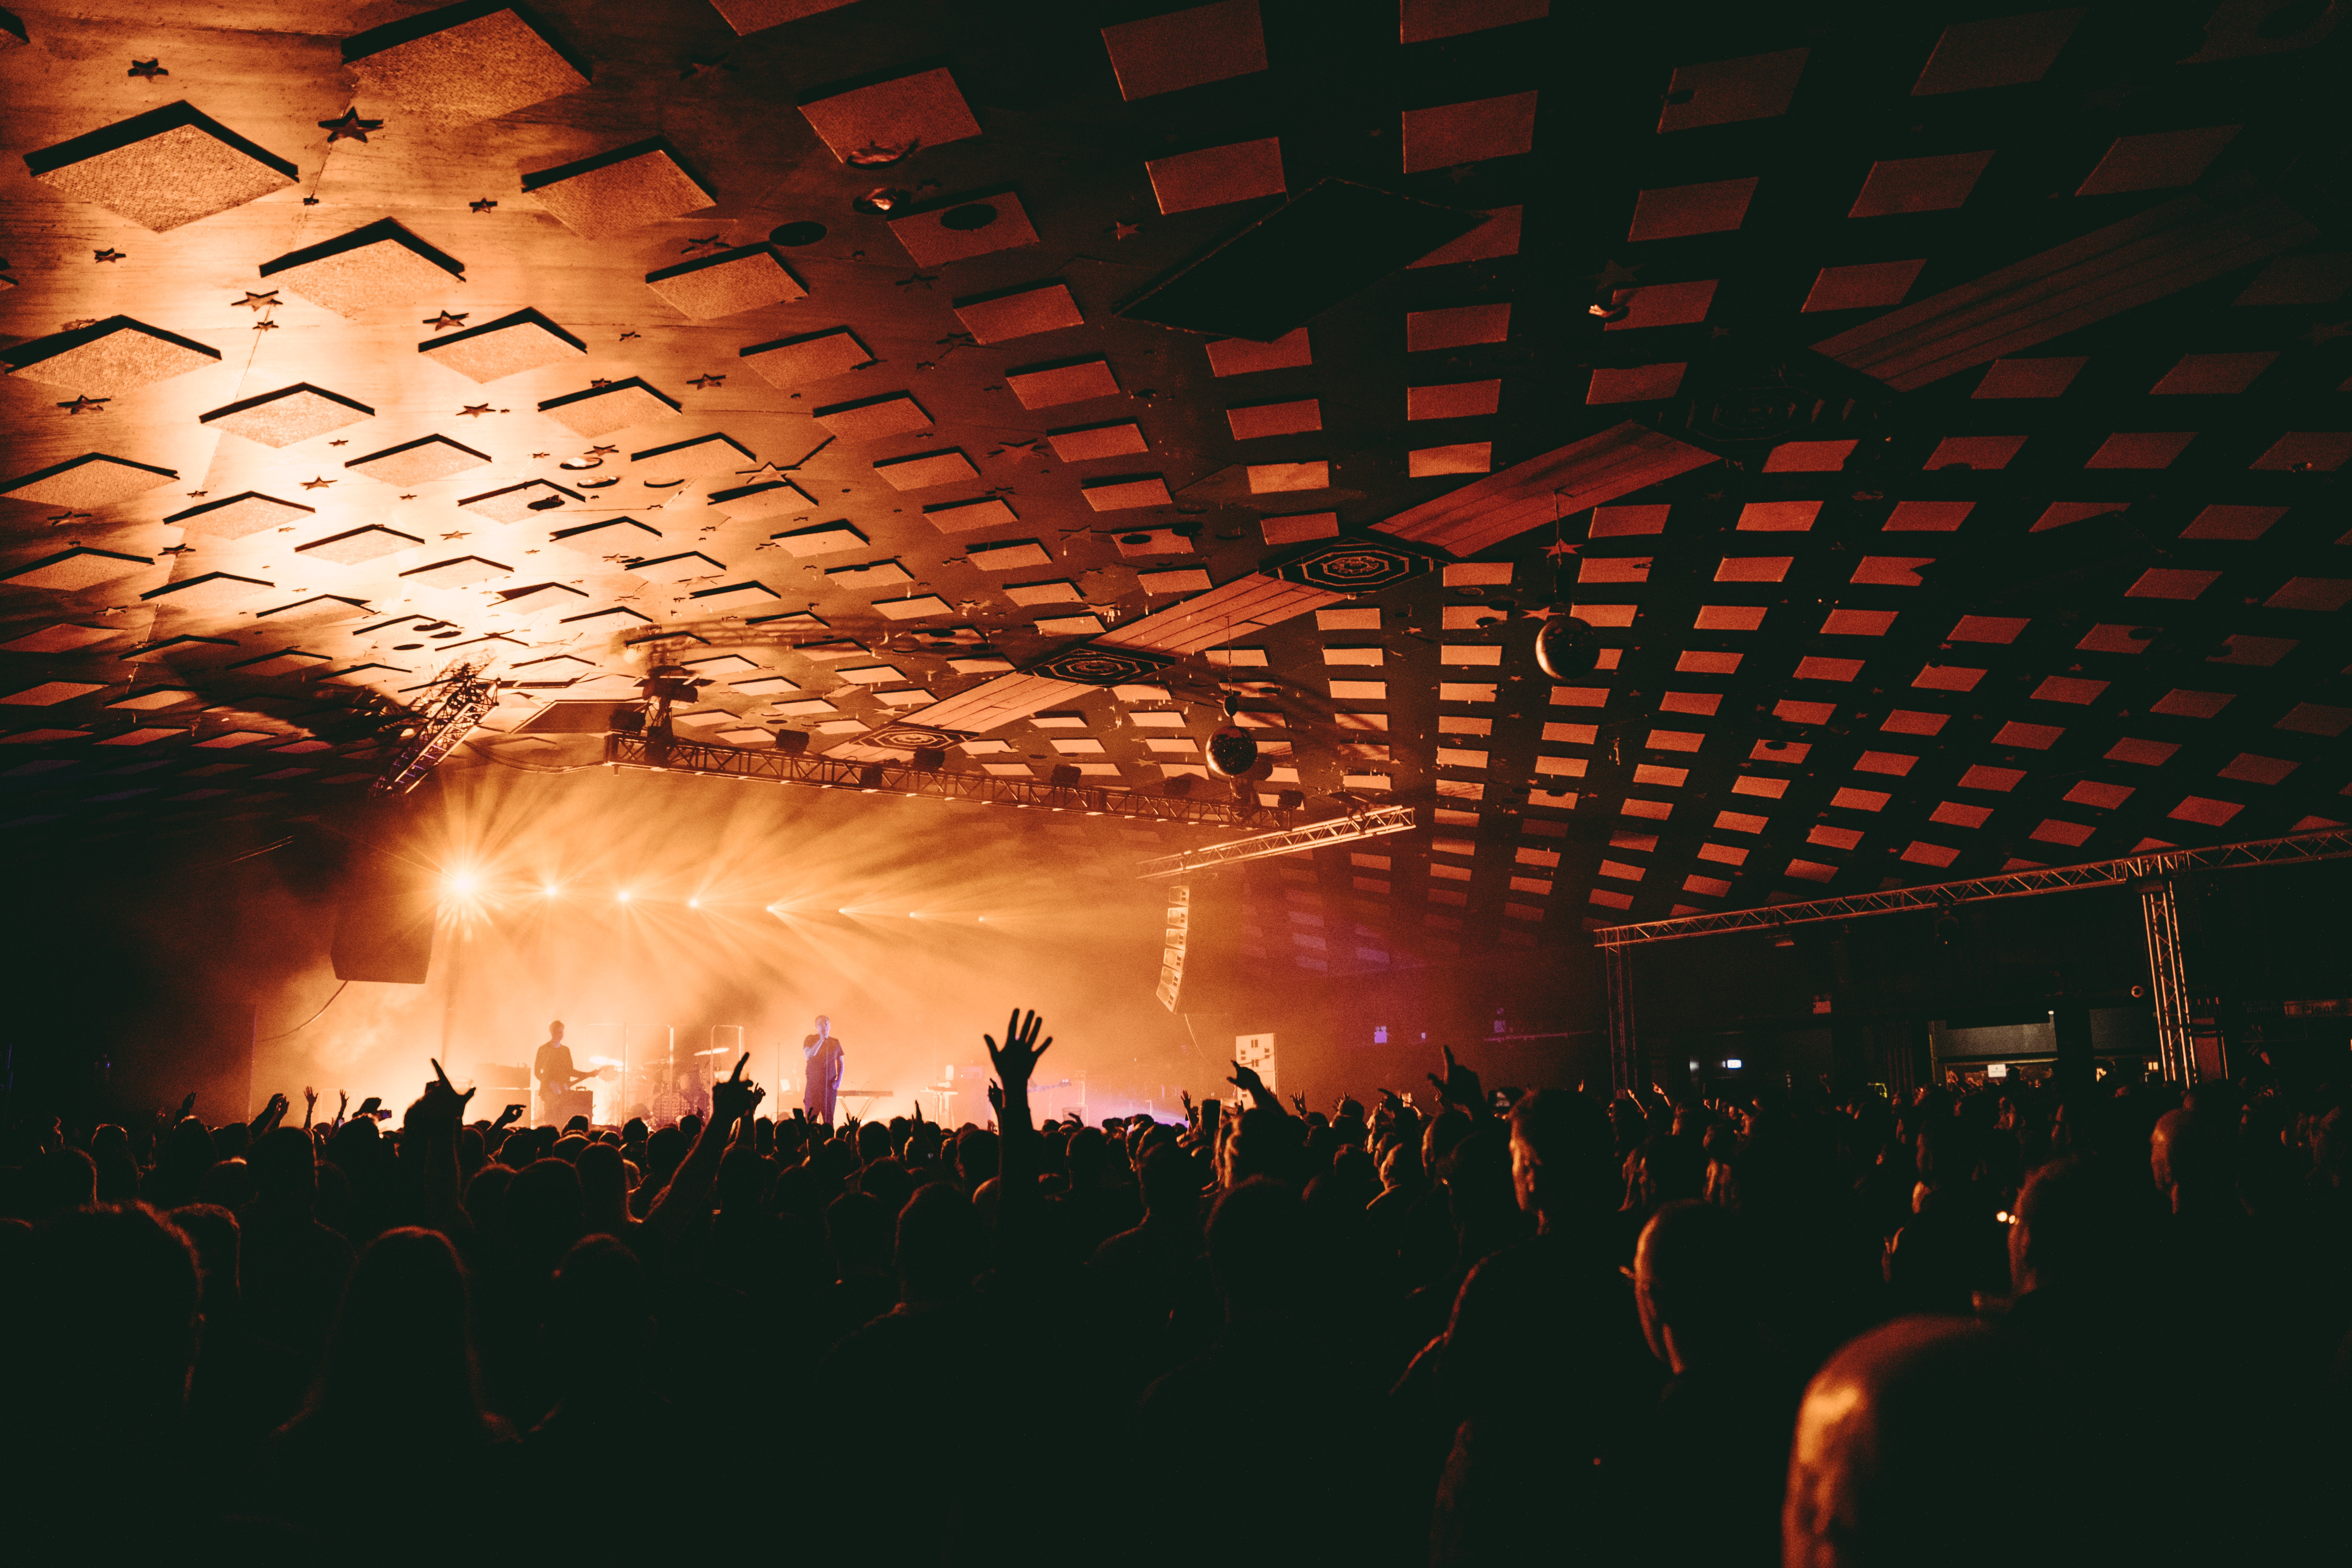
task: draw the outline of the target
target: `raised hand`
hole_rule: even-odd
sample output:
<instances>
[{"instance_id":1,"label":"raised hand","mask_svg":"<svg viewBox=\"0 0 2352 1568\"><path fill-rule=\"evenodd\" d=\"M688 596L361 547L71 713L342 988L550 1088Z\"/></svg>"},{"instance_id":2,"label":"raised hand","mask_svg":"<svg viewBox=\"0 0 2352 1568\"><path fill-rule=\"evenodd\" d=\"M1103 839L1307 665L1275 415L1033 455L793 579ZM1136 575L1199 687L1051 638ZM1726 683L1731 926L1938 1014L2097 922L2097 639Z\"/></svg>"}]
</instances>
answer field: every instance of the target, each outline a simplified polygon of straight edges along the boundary
<instances>
[{"instance_id":1,"label":"raised hand","mask_svg":"<svg viewBox=\"0 0 2352 1568\"><path fill-rule=\"evenodd\" d=\"M318 1091L312 1087L305 1086L303 1092L305 1097L306 1106L305 1126L309 1125L315 1121L315 1109L319 1098Z\"/></svg>"},{"instance_id":2,"label":"raised hand","mask_svg":"<svg viewBox=\"0 0 2352 1568\"><path fill-rule=\"evenodd\" d=\"M196 1100L196 1094L193 1090L184 1096L174 1117L174 1121L193 1115Z\"/></svg>"},{"instance_id":3,"label":"raised hand","mask_svg":"<svg viewBox=\"0 0 2352 1568\"><path fill-rule=\"evenodd\" d=\"M1001 1047L992 1037L983 1036L992 1061L1006 1090L1025 1090L1036 1063L1054 1041L1049 1037L1039 1043L1042 1024L1034 1009L1024 1016L1017 1007L1009 1019L1005 1042Z\"/></svg>"},{"instance_id":4,"label":"raised hand","mask_svg":"<svg viewBox=\"0 0 2352 1568\"><path fill-rule=\"evenodd\" d=\"M1307 1103L1303 1094L1294 1093L1290 1098L1298 1116L1303 1120L1307 1114Z\"/></svg>"},{"instance_id":5,"label":"raised hand","mask_svg":"<svg viewBox=\"0 0 2352 1568\"><path fill-rule=\"evenodd\" d=\"M1433 1073L1426 1075L1436 1088L1442 1103L1452 1103L1475 1115L1483 1110L1480 1081L1475 1071L1460 1065L1455 1059L1450 1047L1443 1047L1446 1069L1444 1079Z\"/></svg>"},{"instance_id":6,"label":"raised hand","mask_svg":"<svg viewBox=\"0 0 2352 1568\"><path fill-rule=\"evenodd\" d=\"M520 1103L506 1105L493 1125L492 1131L497 1131L520 1121L524 1113L524 1108Z\"/></svg>"},{"instance_id":7,"label":"raised hand","mask_svg":"<svg viewBox=\"0 0 2352 1568\"><path fill-rule=\"evenodd\" d=\"M750 1052L742 1054L729 1079L712 1086L712 1121L723 1129L736 1119L750 1115L765 1093L756 1084L746 1081L742 1076L750 1059Z\"/></svg>"},{"instance_id":8,"label":"raised hand","mask_svg":"<svg viewBox=\"0 0 2352 1568\"><path fill-rule=\"evenodd\" d=\"M1197 1125L1197 1113L1192 1098L1188 1089L1180 1090L1180 1097L1185 1114L1186 1122L1188 1126Z\"/></svg>"},{"instance_id":9,"label":"raised hand","mask_svg":"<svg viewBox=\"0 0 2352 1568\"><path fill-rule=\"evenodd\" d=\"M429 1058L436 1076L435 1081L426 1085L420 1104L429 1118L454 1127L462 1122L465 1109L477 1090L469 1089L461 1094L456 1089L437 1060Z\"/></svg>"},{"instance_id":10,"label":"raised hand","mask_svg":"<svg viewBox=\"0 0 2352 1568\"><path fill-rule=\"evenodd\" d=\"M1002 1119L1004 1110L1004 1097L1002 1086L992 1080L988 1086L986 1092L989 1103Z\"/></svg>"},{"instance_id":11,"label":"raised hand","mask_svg":"<svg viewBox=\"0 0 2352 1568\"><path fill-rule=\"evenodd\" d=\"M1269 1092L1261 1076L1255 1069L1233 1061L1234 1072L1227 1081L1246 1094L1256 1097Z\"/></svg>"}]
</instances>

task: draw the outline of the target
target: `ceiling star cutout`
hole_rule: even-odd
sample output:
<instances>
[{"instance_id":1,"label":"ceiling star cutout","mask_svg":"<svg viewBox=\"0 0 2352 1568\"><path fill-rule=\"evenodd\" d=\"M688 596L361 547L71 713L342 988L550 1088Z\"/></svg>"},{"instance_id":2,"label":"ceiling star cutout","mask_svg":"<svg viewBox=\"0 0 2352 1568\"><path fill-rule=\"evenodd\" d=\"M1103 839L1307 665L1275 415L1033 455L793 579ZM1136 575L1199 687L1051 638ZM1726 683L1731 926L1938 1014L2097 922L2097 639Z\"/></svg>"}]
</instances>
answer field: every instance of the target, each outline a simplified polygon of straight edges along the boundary
<instances>
[{"instance_id":1,"label":"ceiling star cutout","mask_svg":"<svg viewBox=\"0 0 2352 1568\"><path fill-rule=\"evenodd\" d=\"M189 499L201 499L208 495L209 491L200 490L192 492L184 492Z\"/></svg>"},{"instance_id":2,"label":"ceiling star cutout","mask_svg":"<svg viewBox=\"0 0 2352 1568\"><path fill-rule=\"evenodd\" d=\"M1547 555L1555 559L1575 553L1580 546L1557 540L1544 549Z\"/></svg>"},{"instance_id":3,"label":"ceiling star cutout","mask_svg":"<svg viewBox=\"0 0 2352 1568\"><path fill-rule=\"evenodd\" d=\"M1636 281L1643 266L1624 267L1611 259L1605 261L1601 270L1583 279L1592 284L1597 291L1612 289L1632 285Z\"/></svg>"},{"instance_id":4,"label":"ceiling star cutout","mask_svg":"<svg viewBox=\"0 0 2352 1568\"><path fill-rule=\"evenodd\" d=\"M610 445L593 445L582 455L588 457L595 457L617 454L617 447Z\"/></svg>"},{"instance_id":5,"label":"ceiling star cutout","mask_svg":"<svg viewBox=\"0 0 2352 1568\"><path fill-rule=\"evenodd\" d=\"M491 405L467 405L461 408L458 416L471 416L478 417L492 413Z\"/></svg>"},{"instance_id":6,"label":"ceiling star cutout","mask_svg":"<svg viewBox=\"0 0 2352 1568\"><path fill-rule=\"evenodd\" d=\"M70 416L77 416L88 412L95 413L103 411L102 405L111 401L111 398L93 398L81 394L75 400L57 404L56 406L65 411Z\"/></svg>"},{"instance_id":7,"label":"ceiling star cutout","mask_svg":"<svg viewBox=\"0 0 2352 1568\"><path fill-rule=\"evenodd\" d=\"M618 341L626 342L639 339L641 334L633 331L625 331L619 333Z\"/></svg>"},{"instance_id":8,"label":"ceiling star cutout","mask_svg":"<svg viewBox=\"0 0 2352 1568\"><path fill-rule=\"evenodd\" d=\"M417 499L416 493L402 493L397 499L404 500Z\"/></svg>"},{"instance_id":9,"label":"ceiling star cutout","mask_svg":"<svg viewBox=\"0 0 2352 1568\"><path fill-rule=\"evenodd\" d=\"M688 239L683 248L681 254L693 255L708 250L714 251L726 248L725 241L719 235L714 235L709 237Z\"/></svg>"},{"instance_id":10,"label":"ceiling star cutout","mask_svg":"<svg viewBox=\"0 0 2352 1568\"><path fill-rule=\"evenodd\" d=\"M152 79L170 76L169 70L161 67L158 58L143 60L133 60L125 75L129 78Z\"/></svg>"},{"instance_id":11,"label":"ceiling star cutout","mask_svg":"<svg viewBox=\"0 0 2352 1568\"><path fill-rule=\"evenodd\" d=\"M453 314L445 310L435 318L423 320L420 323L431 327L436 331L463 325L467 318L467 314Z\"/></svg>"},{"instance_id":12,"label":"ceiling star cutout","mask_svg":"<svg viewBox=\"0 0 2352 1568\"><path fill-rule=\"evenodd\" d=\"M336 439L329 442L330 447L339 447L350 444L347 439Z\"/></svg>"},{"instance_id":13,"label":"ceiling star cutout","mask_svg":"<svg viewBox=\"0 0 2352 1568\"><path fill-rule=\"evenodd\" d=\"M470 536L467 531L454 531L445 532L440 535L441 539L446 542L460 540Z\"/></svg>"},{"instance_id":14,"label":"ceiling star cutout","mask_svg":"<svg viewBox=\"0 0 2352 1568\"><path fill-rule=\"evenodd\" d=\"M383 121L362 119L353 106L341 118L316 122L320 128L329 131L329 144L346 139L365 142L369 141L369 132L381 129Z\"/></svg>"},{"instance_id":15,"label":"ceiling star cutout","mask_svg":"<svg viewBox=\"0 0 2352 1568\"><path fill-rule=\"evenodd\" d=\"M309 481L302 481L301 486L305 490L331 488L336 481L320 477Z\"/></svg>"},{"instance_id":16,"label":"ceiling star cutout","mask_svg":"<svg viewBox=\"0 0 2352 1568\"><path fill-rule=\"evenodd\" d=\"M127 258L126 254L109 247L93 251L94 261L100 263L117 262Z\"/></svg>"},{"instance_id":17,"label":"ceiling star cutout","mask_svg":"<svg viewBox=\"0 0 2352 1568\"><path fill-rule=\"evenodd\" d=\"M688 384L700 388L708 388L721 385L727 379L725 375L705 374L690 380Z\"/></svg>"},{"instance_id":18,"label":"ceiling star cutout","mask_svg":"<svg viewBox=\"0 0 2352 1568\"><path fill-rule=\"evenodd\" d=\"M264 318L255 321L252 325L251 330L261 331L279 330L279 324L268 318Z\"/></svg>"},{"instance_id":19,"label":"ceiling star cutout","mask_svg":"<svg viewBox=\"0 0 2352 1568\"><path fill-rule=\"evenodd\" d=\"M919 285L929 291L938 280L939 275L919 272L907 278L896 280L897 287L903 288Z\"/></svg>"},{"instance_id":20,"label":"ceiling star cutout","mask_svg":"<svg viewBox=\"0 0 2352 1568\"><path fill-rule=\"evenodd\" d=\"M278 291L273 290L264 293L247 291L242 299L231 302L233 307L241 307L257 310L279 304Z\"/></svg>"},{"instance_id":21,"label":"ceiling star cutout","mask_svg":"<svg viewBox=\"0 0 2352 1568\"><path fill-rule=\"evenodd\" d=\"M320 199L314 195L305 195L301 201L301 205L308 206L320 205Z\"/></svg>"},{"instance_id":22,"label":"ceiling star cutout","mask_svg":"<svg viewBox=\"0 0 2352 1568\"><path fill-rule=\"evenodd\" d=\"M592 378L590 384L592 388L600 388L611 386L614 383L607 378Z\"/></svg>"},{"instance_id":23,"label":"ceiling star cutout","mask_svg":"<svg viewBox=\"0 0 2352 1568\"><path fill-rule=\"evenodd\" d=\"M1114 225L1112 232L1116 240L1123 240L1138 236L1141 231L1141 225L1125 220L1117 220Z\"/></svg>"},{"instance_id":24,"label":"ceiling star cutout","mask_svg":"<svg viewBox=\"0 0 2352 1568\"><path fill-rule=\"evenodd\" d=\"M184 544L176 544L172 546L163 547L157 553L174 555L194 552L195 547Z\"/></svg>"},{"instance_id":25,"label":"ceiling star cutout","mask_svg":"<svg viewBox=\"0 0 2352 1568\"><path fill-rule=\"evenodd\" d=\"M530 455L533 459L543 459L552 455L542 451L541 452L535 452Z\"/></svg>"},{"instance_id":26,"label":"ceiling star cutout","mask_svg":"<svg viewBox=\"0 0 2352 1568\"><path fill-rule=\"evenodd\" d=\"M469 210L477 214L488 213L497 208L499 204L493 198L480 198L468 203Z\"/></svg>"}]
</instances>

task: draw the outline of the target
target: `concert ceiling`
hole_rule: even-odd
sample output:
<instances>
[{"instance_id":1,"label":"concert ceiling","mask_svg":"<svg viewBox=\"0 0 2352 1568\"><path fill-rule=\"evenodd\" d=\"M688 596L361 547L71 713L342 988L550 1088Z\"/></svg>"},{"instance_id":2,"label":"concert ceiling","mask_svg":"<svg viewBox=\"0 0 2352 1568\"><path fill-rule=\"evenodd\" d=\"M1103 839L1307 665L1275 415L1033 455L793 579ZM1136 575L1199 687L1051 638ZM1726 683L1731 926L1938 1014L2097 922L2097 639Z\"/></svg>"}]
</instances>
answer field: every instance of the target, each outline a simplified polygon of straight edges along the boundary
<instances>
[{"instance_id":1,"label":"concert ceiling","mask_svg":"<svg viewBox=\"0 0 2352 1568\"><path fill-rule=\"evenodd\" d=\"M1259 791L1425 806L1421 831L1255 867L1257 945L1270 961L1331 972L1585 939L1591 926L2249 837L2347 819L2352 534L2336 474L2352 450L2352 334L2337 8L2280 0L2070 7L1571 6L1521 0L1050 5L861 0L655 0L506 6L107 1L0 15L0 832L25 845L259 828L347 810L383 759L380 716L463 660L509 682L488 723L444 768L562 766L576 756L561 704L630 698L650 657L709 679L680 732L740 745L798 728L826 755L901 756L892 739L958 736L950 767L1149 786L1193 773L1229 691L1276 763ZM1538 669L1535 632L1554 603L1599 629L1599 667L1567 681Z\"/></svg>"}]
</instances>

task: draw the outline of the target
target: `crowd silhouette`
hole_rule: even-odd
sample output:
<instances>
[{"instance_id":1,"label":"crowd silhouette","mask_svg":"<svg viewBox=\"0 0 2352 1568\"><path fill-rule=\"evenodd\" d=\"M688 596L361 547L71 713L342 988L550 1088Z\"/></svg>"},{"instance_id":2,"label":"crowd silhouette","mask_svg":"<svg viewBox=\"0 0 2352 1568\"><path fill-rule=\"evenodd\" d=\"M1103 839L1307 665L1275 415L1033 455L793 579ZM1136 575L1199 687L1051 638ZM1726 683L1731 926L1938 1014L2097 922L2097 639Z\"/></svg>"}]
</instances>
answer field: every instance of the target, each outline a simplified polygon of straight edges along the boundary
<instances>
[{"instance_id":1,"label":"crowd silhouette","mask_svg":"<svg viewBox=\"0 0 2352 1568\"><path fill-rule=\"evenodd\" d=\"M2251 1078L2179 1089L2112 1072L2093 1085L1921 1090L1906 1104L1799 1083L1761 1094L1488 1090L1449 1053L1429 1095L1287 1104L1236 1066L1232 1103L1187 1105L1186 1121L1034 1120L1027 1085L1049 1041L1033 1013L995 1037L990 1126L770 1119L740 1062L700 1120L605 1129L480 1121L439 1069L398 1119L276 1098L253 1121L208 1126L191 1100L136 1129L13 1112L0 1160L0 1420L16 1560L222 1549L253 1561L742 1550L918 1564L1066 1561L1634 1565L2283 1563L2342 1552L2352 1395L2352 1239L2344 1093Z\"/></svg>"}]
</instances>

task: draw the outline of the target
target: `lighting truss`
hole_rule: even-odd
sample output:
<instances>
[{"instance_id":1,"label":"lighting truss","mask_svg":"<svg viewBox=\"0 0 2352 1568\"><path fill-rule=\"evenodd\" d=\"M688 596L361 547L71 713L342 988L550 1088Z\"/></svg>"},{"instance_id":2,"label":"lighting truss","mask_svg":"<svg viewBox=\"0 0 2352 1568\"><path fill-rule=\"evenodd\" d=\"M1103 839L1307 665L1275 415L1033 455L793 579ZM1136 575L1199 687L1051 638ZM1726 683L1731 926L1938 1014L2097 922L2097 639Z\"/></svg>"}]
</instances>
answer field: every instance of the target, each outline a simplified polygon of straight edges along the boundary
<instances>
[{"instance_id":1,"label":"lighting truss","mask_svg":"<svg viewBox=\"0 0 2352 1568\"><path fill-rule=\"evenodd\" d=\"M1296 821L1293 812L1238 800L1168 795L1109 786L1050 784L1040 781L919 767L909 763L846 761L687 741L650 742L643 735L615 732L606 735L606 765L691 773L866 793L1031 807L1160 822L1178 826L1285 830Z\"/></svg>"},{"instance_id":2,"label":"lighting truss","mask_svg":"<svg viewBox=\"0 0 2352 1568\"><path fill-rule=\"evenodd\" d=\"M1139 868L1139 876L1145 879L1180 877L1200 870L1329 845L1402 832L1415 826L1415 815L1412 805L1387 805L1343 817L1227 842L1148 861Z\"/></svg>"},{"instance_id":3,"label":"lighting truss","mask_svg":"<svg viewBox=\"0 0 2352 1568\"><path fill-rule=\"evenodd\" d=\"M435 683L426 695L425 711L417 718L415 733L397 746L370 786L370 795L379 797L403 795L411 789L476 728L496 702L497 685L472 664L462 664Z\"/></svg>"},{"instance_id":4,"label":"lighting truss","mask_svg":"<svg viewBox=\"0 0 2352 1568\"><path fill-rule=\"evenodd\" d=\"M2009 873L1987 878L1859 894L1844 897L1602 928L1593 932L1595 945L1607 949L1705 935L1759 930L1864 916L1936 910L1957 904L2086 888L2126 885L2194 870L2352 858L2352 828L2335 828L2276 838L2196 848L2172 849L2080 865Z\"/></svg>"}]
</instances>

